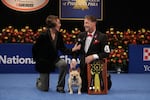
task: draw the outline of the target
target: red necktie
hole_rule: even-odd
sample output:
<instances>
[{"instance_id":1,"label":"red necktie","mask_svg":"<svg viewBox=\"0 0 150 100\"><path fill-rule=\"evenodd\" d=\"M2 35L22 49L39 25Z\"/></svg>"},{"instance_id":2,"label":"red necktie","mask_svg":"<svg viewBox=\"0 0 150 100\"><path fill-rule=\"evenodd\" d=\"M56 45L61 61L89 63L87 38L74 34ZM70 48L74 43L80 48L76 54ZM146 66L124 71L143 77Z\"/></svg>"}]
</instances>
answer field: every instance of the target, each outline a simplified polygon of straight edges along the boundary
<instances>
[{"instance_id":1,"label":"red necktie","mask_svg":"<svg viewBox=\"0 0 150 100\"><path fill-rule=\"evenodd\" d=\"M91 37L94 36L90 33L88 33L87 36Z\"/></svg>"}]
</instances>

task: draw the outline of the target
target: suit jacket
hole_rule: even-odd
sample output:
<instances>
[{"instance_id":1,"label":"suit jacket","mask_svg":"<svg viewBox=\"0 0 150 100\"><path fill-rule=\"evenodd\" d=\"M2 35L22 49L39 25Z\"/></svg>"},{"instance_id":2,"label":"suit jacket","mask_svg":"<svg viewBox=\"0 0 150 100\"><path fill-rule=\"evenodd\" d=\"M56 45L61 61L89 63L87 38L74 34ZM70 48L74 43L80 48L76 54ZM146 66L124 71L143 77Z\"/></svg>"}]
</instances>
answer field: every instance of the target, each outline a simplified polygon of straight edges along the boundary
<instances>
[{"instance_id":1,"label":"suit jacket","mask_svg":"<svg viewBox=\"0 0 150 100\"><path fill-rule=\"evenodd\" d=\"M72 54L71 49L67 49L63 41L63 38L60 32L57 32L56 35L57 39L56 40L56 48L53 44L51 40L52 40L50 33L50 31L48 30L45 32L41 33L39 37L37 38L36 42L33 46L32 50L33 58L36 62L35 67L37 71L42 73L54 71L55 67L55 63L57 62L59 58L58 54L58 50L60 50L62 53L67 54Z\"/></svg>"},{"instance_id":2,"label":"suit jacket","mask_svg":"<svg viewBox=\"0 0 150 100\"><path fill-rule=\"evenodd\" d=\"M80 39L82 39L81 44L81 49L80 51L76 53L75 57L80 54L80 61L81 59L80 63L81 73L82 75L82 71L84 74L84 69L86 68L84 68L86 64L85 63L85 57L93 54L97 54L99 57L99 59L101 59L105 58L109 56L109 53L106 53L104 50L104 48L107 44L108 46L107 38L106 34L104 34L100 32L96 31L94 34L94 35L88 50L86 54L84 50L85 46L85 41L87 36L87 32L81 32L78 36L77 38Z\"/></svg>"},{"instance_id":3,"label":"suit jacket","mask_svg":"<svg viewBox=\"0 0 150 100\"><path fill-rule=\"evenodd\" d=\"M84 51L86 38L87 36L87 32L83 32L78 35L77 40L83 40L79 42L82 44L81 45L81 47L80 51L76 52L74 56L76 57L79 56L80 58L80 73L82 80L82 88L81 90L85 92L89 91L88 90L87 72L87 64L85 64L85 57L86 57L93 54L97 54L99 57L99 59L101 59L105 58L109 56L109 52L106 52L104 49L107 44L108 46L107 35L97 31L94 34L94 35L88 50L87 52ZM111 86L111 80L108 76L108 87L110 90Z\"/></svg>"}]
</instances>

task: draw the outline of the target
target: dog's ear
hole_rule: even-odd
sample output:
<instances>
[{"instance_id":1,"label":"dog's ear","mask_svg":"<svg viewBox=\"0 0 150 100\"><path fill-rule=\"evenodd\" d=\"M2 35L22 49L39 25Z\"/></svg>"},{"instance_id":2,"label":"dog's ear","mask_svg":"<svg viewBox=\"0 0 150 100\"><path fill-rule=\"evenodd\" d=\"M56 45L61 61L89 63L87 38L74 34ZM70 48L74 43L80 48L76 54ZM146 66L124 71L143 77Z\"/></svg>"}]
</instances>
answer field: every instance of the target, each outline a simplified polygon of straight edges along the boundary
<instances>
[{"instance_id":1,"label":"dog's ear","mask_svg":"<svg viewBox=\"0 0 150 100\"><path fill-rule=\"evenodd\" d=\"M80 68L78 66L77 70L80 74Z\"/></svg>"}]
</instances>

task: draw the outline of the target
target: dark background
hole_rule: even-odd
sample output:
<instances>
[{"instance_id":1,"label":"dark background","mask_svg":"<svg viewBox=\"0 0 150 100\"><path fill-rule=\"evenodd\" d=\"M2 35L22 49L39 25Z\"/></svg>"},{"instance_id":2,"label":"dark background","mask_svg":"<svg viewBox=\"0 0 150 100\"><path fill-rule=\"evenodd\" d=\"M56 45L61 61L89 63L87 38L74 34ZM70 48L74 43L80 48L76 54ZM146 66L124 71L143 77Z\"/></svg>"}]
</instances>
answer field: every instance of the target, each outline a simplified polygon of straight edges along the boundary
<instances>
[{"instance_id":1,"label":"dark background","mask_svg":"<svg viewBox=\"0 0 150 100\"><path fill-rule=\"evenodd\" d=\"M111 27L113 27L118 30L125 30L128 28L135 30L137 30L143 28L150 29L150 18L149 9L150 11L148 0L103 0L104 2L103 21L99 21L97 25L98 30L104 32L110 28ZM0 29L4 28L9 25L11 25L17 28L21 28L27 25L28 25L34 30L35 30L41 26L44 26L45 24L45 18L50 14L58 15L59 13L59 0L49 0L49 3L43 8L39 10L31 12L20 12L10 9L7 7L0 1ZM83 21L63 20L62 21L62 28L64 28L68 30L71 30L77 27L82 31L83 29Z\"/></svg>"}]
</instances>

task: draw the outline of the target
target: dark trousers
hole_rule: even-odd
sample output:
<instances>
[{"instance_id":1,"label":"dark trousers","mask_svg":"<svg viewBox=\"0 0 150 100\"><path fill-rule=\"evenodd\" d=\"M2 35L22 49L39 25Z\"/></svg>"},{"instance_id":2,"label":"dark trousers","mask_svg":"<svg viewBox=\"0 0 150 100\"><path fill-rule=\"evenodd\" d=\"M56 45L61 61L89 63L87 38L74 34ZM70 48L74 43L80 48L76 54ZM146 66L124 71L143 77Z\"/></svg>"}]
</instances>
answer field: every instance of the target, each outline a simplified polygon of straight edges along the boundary
<instances>
[{"instance_id":1,"label":"dark trousers","mask_svg":"<svg viewBox=\"0 0 150 100\"><path fill-rule=\"evenodd\" d=\"M64 89L65 85L65 78L67 71L67 62L66 64L65 60L61 59L57 62L56 62L55 66L58 67L59 71L58 83L57 84L57 89ZM36 84L37 88L44 91L48 91L49 89L49 81L50 77L49 79L49 73L40 73L40 75L38 79L37 78L37 83Z\"/></svg>"},{"instance_id":2,"label":"dark trousers","mask_svg":"<svg viewBox=\"0 0 150 100\"><path fill-rule=\"evenodd\" d=\"M82 62L81 61L80 68L81 73L80 73L82 81L82 85L81 92L83 92L87 93L88 89L88 85L87 74L87 64L86 64Z\"/></svg>"}]
</instances>

